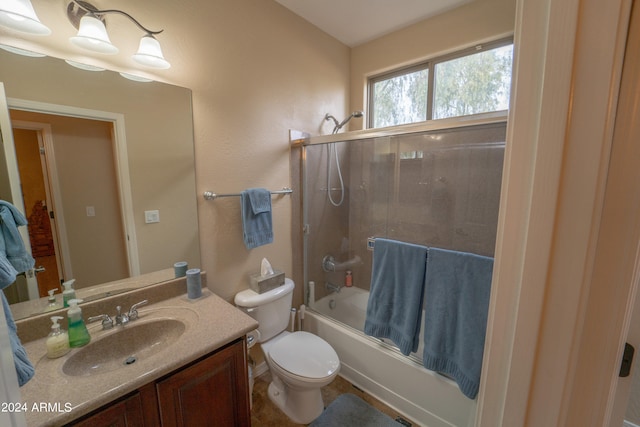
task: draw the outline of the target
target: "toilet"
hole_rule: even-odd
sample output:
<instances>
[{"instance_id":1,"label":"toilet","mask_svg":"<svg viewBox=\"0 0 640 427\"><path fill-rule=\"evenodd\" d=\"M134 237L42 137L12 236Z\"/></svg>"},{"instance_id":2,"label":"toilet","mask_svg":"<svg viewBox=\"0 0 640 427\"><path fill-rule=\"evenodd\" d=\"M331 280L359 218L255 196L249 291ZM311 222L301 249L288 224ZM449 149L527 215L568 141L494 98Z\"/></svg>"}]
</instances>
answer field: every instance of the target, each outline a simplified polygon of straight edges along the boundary
<instances>
[{"instance_id":1,"label":"toilet","mask_svg":"<svg viewBox=\"0 0 640 427\"><path fill-rule=\"evenodd\" d=\"M259 294L250 289L239 292L234 299L235 304L259 322L259 326L257 335L272 377L268 390L269 399L295 423L308 424L320 415L325 408L320 389L332 382L339 372L340 362L335 350L323 339L313 334L303 331L291 332L287 331L290 321L294 282L287 278L284 284L272 290Z\"/></svg>"}]
</instances>

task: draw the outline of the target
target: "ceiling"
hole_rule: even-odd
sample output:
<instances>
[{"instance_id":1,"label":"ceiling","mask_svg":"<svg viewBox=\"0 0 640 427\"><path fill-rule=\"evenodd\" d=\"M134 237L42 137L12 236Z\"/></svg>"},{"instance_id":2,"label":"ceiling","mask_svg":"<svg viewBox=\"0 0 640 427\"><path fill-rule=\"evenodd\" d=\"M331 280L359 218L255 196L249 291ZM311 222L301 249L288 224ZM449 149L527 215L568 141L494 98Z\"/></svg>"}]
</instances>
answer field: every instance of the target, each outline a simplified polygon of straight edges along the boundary
<instances>
[{"instance_id":1,"label":"ceiling","mask_svg":"<svg viewBox=\"0 0 640 427\"><path fill-rule=\"evenodd\" d=\"M389 33L436 15L458 7L473 0L275 0L280 4L350 47L354 47Z\"/></svg>"}]
</instances>

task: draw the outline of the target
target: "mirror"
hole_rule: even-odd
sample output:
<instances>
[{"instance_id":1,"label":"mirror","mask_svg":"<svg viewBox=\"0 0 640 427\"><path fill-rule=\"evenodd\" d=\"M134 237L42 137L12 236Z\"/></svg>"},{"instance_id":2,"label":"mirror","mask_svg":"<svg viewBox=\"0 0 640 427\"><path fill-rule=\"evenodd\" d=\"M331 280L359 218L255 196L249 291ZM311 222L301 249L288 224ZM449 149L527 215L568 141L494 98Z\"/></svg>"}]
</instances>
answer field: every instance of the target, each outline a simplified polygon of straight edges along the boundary
<instances>
[{"instance_id":1,"label":"mirror","mask_svg":"<svg viewBox=\"0 0 640 427\"><path fill-rule=\"evenodd\" d=\"M21 123L49 121L46 115L53 111L68 123L64 129L53 120L53 145L59 182L60 203L52 196L56 211L64 213L53 222L63 222L68 230L80 223L98 219L106 211L111 211L122 224L122 233L113 233L100 244L96 230L83 232L84 240L64 234L58 240L66 240L73 268L65 268L66 260L62 263L62 270L72 270L72 275L60 274L65 281L75 277L77 289L124 279L123 275L135 276L171 268L176 261L187 261L190 267L198 267L200 263L195 178L191 90L157 82L143 83L128 80L111 71L93 72L77 69L56 58L35 58L25 57L0 50L0 80L3 84L14 127L16 121ZM104 203L103 190L80 193L78 188L85 179L70 172L81 172L92 150L81 153L92 140L88 137L77 137L82 126L71 119L85 123L93 121L105 123L113 138L114 179L122 209L113 208L119 201ZM126 273L113 273L117 258L122 258L123 251L128 253L128 265L124 269ZM76 147L64 149L60 141L76 136ZM123 239L120 249L108 249L108 240ZM5 194L6 183L0 183L0 198L11 201ZM94 261L83 260L78 257L94 252ZM0 167L0 178L8 175L4 162ZM108 149L99 156L106 163L109 156ZM95 267L83 270L92 261ZM173 278L170 270L167 279Z\"/></svg>"}]
</instances>

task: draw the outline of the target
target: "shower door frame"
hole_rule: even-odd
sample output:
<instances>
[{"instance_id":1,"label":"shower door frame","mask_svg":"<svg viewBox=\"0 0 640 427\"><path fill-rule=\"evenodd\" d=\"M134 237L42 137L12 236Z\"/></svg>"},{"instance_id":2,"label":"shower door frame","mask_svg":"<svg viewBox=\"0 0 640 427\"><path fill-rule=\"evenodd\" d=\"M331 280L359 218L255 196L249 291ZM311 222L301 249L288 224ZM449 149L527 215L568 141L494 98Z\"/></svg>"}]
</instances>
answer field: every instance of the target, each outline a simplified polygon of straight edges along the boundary
<instances>
[{"instance_id":1,"label":"shower door frame","mask_svg":"<svg viewBox=\"0 0 640 427\"><path fill-rule=\"evenodd\" d=\"M307 175L307 147L317 145L344 142L348 142L413 134L417 133L434 132L486 125L505 123L508 117L508 110L494 112L422 122L414 124L394 126L382 128L370 129L327 135L315 136L308 136L308 134L301 138L292 140L292 145L300 144L302 151L301 180L302 194L301 198L303 223L302 231L303 237L303 301L309 307L309 302L308 247L308 240L311 232L310 228L308 206L310 190Z\"/></svg>"}]
</instances>

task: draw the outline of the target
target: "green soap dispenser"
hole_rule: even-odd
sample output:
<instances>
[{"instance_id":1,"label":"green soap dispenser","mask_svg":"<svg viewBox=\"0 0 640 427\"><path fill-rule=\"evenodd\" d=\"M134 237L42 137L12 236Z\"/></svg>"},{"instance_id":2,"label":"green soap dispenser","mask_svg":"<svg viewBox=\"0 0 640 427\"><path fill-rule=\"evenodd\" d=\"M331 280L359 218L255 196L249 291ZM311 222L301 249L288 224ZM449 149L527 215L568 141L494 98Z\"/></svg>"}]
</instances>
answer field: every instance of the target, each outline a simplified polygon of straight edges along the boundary
<instances>
[{"instance_id":1,"label":"green soap dispenser","mask_svg":"<svg viewBox=\"0 0 640 427\"><path fill-rule=\"evenodd\" d=\"M82 317L82 312L78 304L83 300L73 299L68 302L70 307L67 313L68 321L68 327L69 343L70 347L80 347L89 343L91 338Z\"/></svg>"},{"instance_id":2,"label":"green soap dispenser","mask_svg":"<svg viewBox=\"0 0 640 427\"><path fill-rule=\"evenodd\" d=\"M67 281L62 284L64 288L63 295L63 306L65 307L69 307L69 301L76 298L75 290L73 289L73 285L75 281L75 279L70 279L72 280Z\"/></svg>"}]
</instances>

